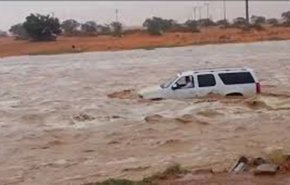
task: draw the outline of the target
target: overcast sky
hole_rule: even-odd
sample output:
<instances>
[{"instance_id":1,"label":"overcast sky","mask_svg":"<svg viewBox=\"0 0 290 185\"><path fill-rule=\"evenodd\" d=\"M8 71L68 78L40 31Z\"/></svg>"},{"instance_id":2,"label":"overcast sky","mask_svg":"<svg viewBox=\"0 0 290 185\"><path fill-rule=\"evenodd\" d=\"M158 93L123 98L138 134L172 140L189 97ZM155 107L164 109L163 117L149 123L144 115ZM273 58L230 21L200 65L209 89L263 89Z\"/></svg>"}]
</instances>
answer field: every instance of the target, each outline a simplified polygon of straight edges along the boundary
<instances>
[{"instance_id":1,"label":"overcast sky","mask_svg":"<svg viewBox=\"0 0 290 185\"><path fill-rule=\"evenodd\" d=\"M104 23L108 23L115 20L115 11L117 7L119 11L119 21L128 26L140 26L146 18L153 16L159 16L165 18L171 18L181 22L193 17L193 6L201 6L201 15L204 19L207 15L207 11L205 3L209 2L209 13L213 20L217 20L223 18L223 1L160 1L156 2L152 1L63 1L59 2L55 1L4 1L0 1L0 29L4 30L8 30L11 25L22 22L24 21L26 16L32 13L49 14L53 14L61 20L72 18L82 22L89 20L93 20L100 24ZM290 1L254 1L250 0L250 14L261 15L268 17L274 17L279 18L282 12L290 10ZM244 1L230 1L226 0L226 4L227 16L230 20L239 16L245 16L245 5ZM199 17L199 13L197 10L197 17Z\"/></svg>"}]
</instances>

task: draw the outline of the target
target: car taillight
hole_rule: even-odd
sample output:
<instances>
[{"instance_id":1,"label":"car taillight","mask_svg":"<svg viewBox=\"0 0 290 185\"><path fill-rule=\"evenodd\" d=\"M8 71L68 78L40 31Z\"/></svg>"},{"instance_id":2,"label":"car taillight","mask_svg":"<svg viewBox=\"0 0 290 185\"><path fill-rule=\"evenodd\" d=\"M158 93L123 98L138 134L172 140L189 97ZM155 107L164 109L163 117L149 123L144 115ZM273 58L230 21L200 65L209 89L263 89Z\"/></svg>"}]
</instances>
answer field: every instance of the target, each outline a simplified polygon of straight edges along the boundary
<instances>
[{"instance_id":1,"label":"car taillight","mask_svg":"<svg viewBox=\"0 0 290 185\"><path fill-rule=\"evenodd\" d=\"M256 85L256 93L259 94L261 93L261 87L259 82L257 82Z\"/></svg>"}]
</instances>

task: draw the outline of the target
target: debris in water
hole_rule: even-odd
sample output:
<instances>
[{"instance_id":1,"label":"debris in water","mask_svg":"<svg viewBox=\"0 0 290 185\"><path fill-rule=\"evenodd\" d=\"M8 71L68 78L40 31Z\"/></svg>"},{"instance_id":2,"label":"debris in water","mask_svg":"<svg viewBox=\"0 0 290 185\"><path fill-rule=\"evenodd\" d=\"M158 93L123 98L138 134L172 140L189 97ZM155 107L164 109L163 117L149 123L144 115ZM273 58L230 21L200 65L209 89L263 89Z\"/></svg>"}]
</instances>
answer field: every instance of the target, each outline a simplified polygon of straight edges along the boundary
<instances>
[{"instance_id":1,"label":"debris in water","mask_svg":"<svg viewBox=\"0 0 290 185\"><path fill-rule=\"evenodd\" d=\"M164 117L158 114L153 114L155 115L146 116L144 119L145 121L150 123L155 122L161 121Z\"/></svg>"},{"instance_id":2,"label":"debris in water","mask_svg":"<svg viewBox=\"0 0 290 185\"><path fill-rule=\"evenodd\" d=\"M140 166L138 167L132 167L123 169L122 171L126 172L131 171L135 172L138 171L144 171L150 168L150 166Z\"/></svg>"},{"instance_id":3,"label":"debris in water","mask_svg":"<svg viewBox=\"0 0 290 185\"><path fill-rule=\"evenodd\" d=\"M233 166L229 171L231 173L237 173L241 172L245 170L247 166L248 160L246 157L242 156L239 158L239 159Z\"/></svg>"},{"instance_id":4,"label":"debris in water","mask_svg":"<svg viewBox=\"0 0 290 185\"><path fill-rule=\"evenodd\" d=\"M91 121L95 119L93 116L88 115L84 113L80 113L80 114L73 116L73 118L74 120L82 122L83 121Z\"/></svg>"},{"instance_id":5,"label":"debris in water","mask_svg":"<svg viewBox=\"0 0 290 185\"><path fill-rule=\"evenodd\" d=\"M258 158L254 158L251 163L253 166L259 166L259 165L267 163L267 161L261 157L256 157Z\"/></svg>"},{"instance_id":6,"label":"debris in water","mask_svg":"<svg viewBox=\"0 0 290 185\"><path fill-rule=\"evenodd\" d=\"M270 164L262 164L258 166L257 167L254 172L254 175L275 175L277 172L279 168L279 166L278 165Z\"/></svg>"}]
</instances>

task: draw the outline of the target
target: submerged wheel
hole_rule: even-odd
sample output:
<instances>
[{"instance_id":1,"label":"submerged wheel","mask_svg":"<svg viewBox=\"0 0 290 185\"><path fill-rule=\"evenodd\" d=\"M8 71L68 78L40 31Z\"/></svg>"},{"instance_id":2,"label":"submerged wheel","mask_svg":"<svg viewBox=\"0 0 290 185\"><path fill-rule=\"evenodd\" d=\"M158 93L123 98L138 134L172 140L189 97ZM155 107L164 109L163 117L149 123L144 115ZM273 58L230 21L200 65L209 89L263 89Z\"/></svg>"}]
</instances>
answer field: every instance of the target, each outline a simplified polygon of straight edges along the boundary
<instances>
[{"instance_id":1,"label":"submerged wheel","mask_svg":"<svg viewBox=\"0 0 290 185\"><path fill-rule=\"evenodd\" d=\"M238 96L243 96L243 94L239 93L230 93L225 96L229 97Z\"/></svg>"},{"instance_id":2,"label":"submerged wheel","mask_svg":"<svg viewBox=\"0 0 290 185\"><path fill-rule=\"evenodd\" d=\"M162 98L154 98L150 100L157 101L163 100L163 98Z\"/></svg>"}]
</instances>

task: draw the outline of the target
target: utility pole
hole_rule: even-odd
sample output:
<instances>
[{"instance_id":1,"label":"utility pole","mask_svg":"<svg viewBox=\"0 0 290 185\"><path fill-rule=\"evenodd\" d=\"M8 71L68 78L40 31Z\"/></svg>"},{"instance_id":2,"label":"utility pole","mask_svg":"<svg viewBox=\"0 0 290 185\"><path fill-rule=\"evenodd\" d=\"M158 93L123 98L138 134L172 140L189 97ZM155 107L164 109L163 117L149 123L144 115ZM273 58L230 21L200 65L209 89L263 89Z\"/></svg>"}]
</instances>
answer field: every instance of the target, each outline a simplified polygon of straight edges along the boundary
<instances>
[{"instance_id":1,"label":"utility pole","mask_svg":"<svg viewBox=\"0 0 290 185\"><path fill-rule=\"evenodd\" d=\"M199 7L199 21L201 18L201 8L203 7L199 6L198 9Z\"/></svg>"},{"instance_id":2,"label":"utility pole","mask_svg":"<svg viewBox=\"0 0 290 185\"><path fill-rule=\"evenodd\" d=\"M118 12L119 14L118 9L116 9L115 12L115 19L117 23L118 21Z\"/></svg>"},{"instance_id":3,"label":"utility pole","mask_svg":"<svg viewBox=\"0 0 290 185\"><path fill-rule=\"evenodd\" d=\"M249 11L248 0L245 0L246 5L245 3L246 9L246 20L249 25Z\"/></svg>"},{"instance_id":4,"label":"utility pole","mask_svg":"<svg viewBox=\"0 0 290 185\"><path fill-rule=\"evenodd\" d=\"M223 8L224 20L226 20L226 7L225 0L223 0Z\"/></svg>"},{"instance_id":5,"label":"utility pole","mask_svg":"<svg viewBox=\"0 0 290 185\"><path fill-rule=\"evenodd\" d=\"M198 7L193 7L194 13L194 19L195 21L197 17L196 14L196 8Z\"/></svg>"},{"instance_id":6,"label":"utility pole","mask_svg":"<svg viewBox=\"0 0 290 185\"><path fill-rule=\"evenodd\" d=\"M209 19L209 3L205 3L205 5L207 9L207 19Z\"/></svg>"}]
</instances>

